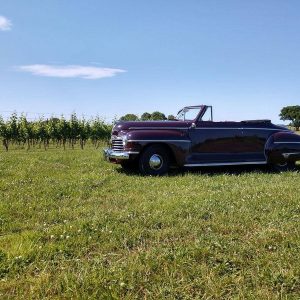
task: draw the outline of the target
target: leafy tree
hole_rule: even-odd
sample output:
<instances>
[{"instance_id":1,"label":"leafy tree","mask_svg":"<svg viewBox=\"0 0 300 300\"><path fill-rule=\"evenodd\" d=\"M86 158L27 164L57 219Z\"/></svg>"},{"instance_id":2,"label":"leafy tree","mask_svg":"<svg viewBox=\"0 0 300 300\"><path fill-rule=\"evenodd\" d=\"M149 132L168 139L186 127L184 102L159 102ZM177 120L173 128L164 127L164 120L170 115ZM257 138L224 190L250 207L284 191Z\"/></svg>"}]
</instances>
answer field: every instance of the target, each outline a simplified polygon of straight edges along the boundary
<instances>
[{"instance_id":1,"label":"leafy tree","mask_svg":"<svg viewBox=\"0 0 300 300\"><path fill-rule=\"evenodd\" d=\"M113 128L109 126L104 123L104 120L97 116L97 117L90 122L90 138L92 142L92 143L97 149L100 145L100 141L106 140L110 137L110 133L112 129Z\"/></svg>"},{"instance_id":2,"label":"leafy tree","mask_svg":"<svg viewBox=\"0 0 300 300\"><path fill-rule=\"evenodd\" d=\"M6 151L8 151L9 143L11 136L9 127L7 123L6 124L2 117L0 117L0 135L2 139L3 146L5 147Z\"/></svg>"},{"instance_id":3,"label":"leafy tree","mask_svg":"<svg viewBox=\"0 0 300 300\"><path fill-rule=\"evenodd\" d=\"M70 143L72 147L73 149L74 147L74 145L79 136L79 131L80 127L78 119L76 113L72 113L69 121L70 135Z\"/></svg>"},{"instance_id":4,"label":"leafy tree","mask_svg":"<svg viewBox=\"0 0 300 300\"><path fill-rule=\"evenodd\" d=\"M62 116L57 125L58 131L59 131L60 143L64 144L63 145L64 150L66 144L67 138L69 138L70 134L69 122L67 122L63 116Z\"/></svg>"},{"instance_id":5,"label":"leafy tree","mask_svg":"<svg viewBox=\"0 0 300 300\"><path fill-rule=\"evenodd\" d=\"M173 115L168 115L168 120L175 120L175 116Z\"/></svg>"},{"instance_id":6,"label":"leafy tree","mask_svg":"<svg viewBox=\"0 0 300 300\"><path fill-rule=\"evenodd\" d=\"M19 133L18 118L16 113L13 113L10 118L9 123L8 121L8 126L10 134L10 136L14 143L15 142L19 142L20 138L19 137Z\"/></svg>"},{"instance_id":7,"label":"leafy tree","mask_svg":"<svg viewBox=\"0 0 300 300\"><path fill-rule=\"evenodd\" d=\"M283 107L279 116L280 116L281 120L287 121L285 120L287 120L291 121L291 125L296 128L297 132L299 130L300 126L300 106L298 105L294 106L289 106Z\"/></svg>"},{"instance_id":8,"label":"leafy tree","mask_svg":"<svg viewBox=\"0 0 300 300\"><path fill-rule=\"evenodd\" d=\"M120 120L125 121L137 121L139 119L137 115L133 114L127 114L123 116L120 118Z\"/></svg>"},{"instance_id":9,"label":"leafy tree","mask_svg":"<svg viewBox=\"0 0 300 300\"><path fill-rule=\"evenodd\" d=\"M47 123L41 116L38 121L34 123L33 127L33 131L36 137L36 140L39 144L40 149L42 144L43 144L45 149L47 148L49 139L49 133Z\"/></svg>"},{"instance_id":10,"label":"leafy tree","mask_svg":"<svg viewBox=\"0 0 300 300\"><path fill-rule=\"evenodd\" d=\"M151 120L151 114L147 112L143 113L141 116L141 120L144 121Z\"/></svg>"},{"instance_id":11,"label":"leafy tree","mask_svg":"<svg viewBox=\"0 0 300 300\"><path fill-rule=\"evenodd\" d=\"M162 113L158 111L156 111L151 114L151 119L154 120L166 120L166 116Z\"/></svg>"},{"instance_id":12,"label":"leafy tree","mask_svg":"<svg viewBox=\"0 0 300 300\"><path fill-rule=\"evenodd\" d=\"M84 119L79 121L79 136L81 149L83 149L85 144L89 137L91 129L89 122L88 122Z\"/></svg>"},{"instance_id":13,"label":"leafy tree","mask_svg":"<svg viewBox=\"0 0 300 300\"><path fill-rule=\"evenodd\" d=\"M57 147L60 139L59 124L60 120L58 118L52 117L48 120L47 125L47 131L48 135L52 141L53 144L56 143Z\"/></svg>"},{"instance_id":14,"label":"leafy tree","mask_svg":"<svg viewBox=\"0 0 300 300\"><path fill-rule=\"evenodd\" d=\"M27 141L28 137L28 129L27 131L28 123L26 117L23 115L22 114L18 121L18 138L21 142L25 143Z\"/></svg>"}]
</instances>

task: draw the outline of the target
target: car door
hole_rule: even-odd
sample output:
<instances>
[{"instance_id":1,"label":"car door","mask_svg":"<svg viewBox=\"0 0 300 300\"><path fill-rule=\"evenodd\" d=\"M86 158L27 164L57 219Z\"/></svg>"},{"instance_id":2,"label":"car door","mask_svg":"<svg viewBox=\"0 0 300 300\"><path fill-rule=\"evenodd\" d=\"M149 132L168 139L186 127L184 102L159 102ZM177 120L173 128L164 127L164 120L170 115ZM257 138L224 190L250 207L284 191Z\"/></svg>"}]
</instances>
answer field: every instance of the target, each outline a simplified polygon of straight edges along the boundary
<instances>
[{"instance_id":1,"label":"car door","mask_svg":"<svg viewBox=\"0 0 300 300\"><path fill-rule=\"evenodd\" d=\"M270 136L280 130L273 128L269 127L268 125L251 123L247 122L244 122L243 127L243 150L246 156L250 159L254 161L261 161L266 160L265 155L265 146L266 142Z\"/></svg>"},{"instance_id":2,"label":"car door","mask_svg":"<svg viewBox=\"0 0 300 300\"><path fill-rule=\"evenodd\" d=\"M190 155L188 158L188 164L211 164L234 163L243 161L243 132L239 122L223 122L201 121L195 123L195 125L189 129L189 134L191 141Z\"/></svg>"}]
</instances>

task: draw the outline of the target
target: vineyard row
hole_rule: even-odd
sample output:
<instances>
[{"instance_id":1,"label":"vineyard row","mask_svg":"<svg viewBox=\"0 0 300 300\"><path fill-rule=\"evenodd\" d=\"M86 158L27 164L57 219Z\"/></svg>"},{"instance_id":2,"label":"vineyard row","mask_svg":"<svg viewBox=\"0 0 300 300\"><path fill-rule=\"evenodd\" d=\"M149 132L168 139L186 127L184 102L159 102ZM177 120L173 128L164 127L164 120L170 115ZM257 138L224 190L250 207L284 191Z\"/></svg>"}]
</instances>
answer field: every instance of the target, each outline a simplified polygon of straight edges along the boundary
<instances>
[{"instance_id":1,"label":"vineyard row","mask_svg":"<svg viewBox=\"0 0 300 300\"><path fill-rule=\"evenodd\" d=\"M110 136L112 125L107 123L101 118L97 117L87 120L77 118L75 113L71 115L69 119L65 119L63 116L59 118L41 118L36 121L29 121L24 114L19 116L14 112L9 119L5 120L0 116L0 137L5 150L8 151L11 145L19 145L29 150L32 147L44 147L46 151L51 143L57 147L63 147L65 150L66 146L73 148L77 143L83 149L87 141L91 141L94 147L98 148L102 140L108 140Z\"/></svg>"}]
</instances>

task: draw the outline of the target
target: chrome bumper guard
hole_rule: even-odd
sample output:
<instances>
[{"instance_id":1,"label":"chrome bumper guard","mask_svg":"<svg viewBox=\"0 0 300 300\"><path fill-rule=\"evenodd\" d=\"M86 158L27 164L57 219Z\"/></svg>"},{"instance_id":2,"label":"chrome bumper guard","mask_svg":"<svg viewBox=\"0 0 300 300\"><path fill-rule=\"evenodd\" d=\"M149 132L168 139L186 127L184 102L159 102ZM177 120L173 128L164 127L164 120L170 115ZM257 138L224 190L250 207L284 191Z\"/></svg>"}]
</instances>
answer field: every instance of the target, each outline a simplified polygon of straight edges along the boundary
<instances>
[{"instance_id":1,"label":"chrome bumper guard","mask_svg":"<svg viewBox=\"0 0 300 300\"><path fill-rule=\"evenodd\" d=\"M111 149L104 149L103 151L104 159L108 161L111 159L126 160L128 160L130 156L130 153L123 151L124 152L115 151Z\"/></svg>"}]
</instances>

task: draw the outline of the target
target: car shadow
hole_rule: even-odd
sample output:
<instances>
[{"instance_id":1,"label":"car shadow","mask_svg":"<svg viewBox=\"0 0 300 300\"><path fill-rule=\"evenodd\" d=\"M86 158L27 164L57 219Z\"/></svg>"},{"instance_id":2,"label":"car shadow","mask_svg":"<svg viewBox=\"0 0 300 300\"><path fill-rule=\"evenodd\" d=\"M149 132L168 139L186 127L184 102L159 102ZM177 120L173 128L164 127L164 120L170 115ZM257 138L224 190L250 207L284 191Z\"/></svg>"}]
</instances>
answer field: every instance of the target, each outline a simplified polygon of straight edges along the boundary
<instances>
[{"instance_id":1,"label":"car shadow","mask_svg":"<svg viewBox=\"0 0 300 300\"><path fill-rule=\"evenodd\" d=\"M204 167L182 168L171 168L167 176L183 176L187 174L204 175L210 176L221 175L236 175L236 176L247 173L258 173L275 174L280 172L272 170L269 166L253 165L244 165L242 166L230 166L208 167ZM138 170L133 170L129 171L125 170L121 167L120 167L115 170L121 174L125 174L131 176L136 176L140 175ZM293 172L300 172L300 166L298 164Z\"/></svg>"}]
</instances>

